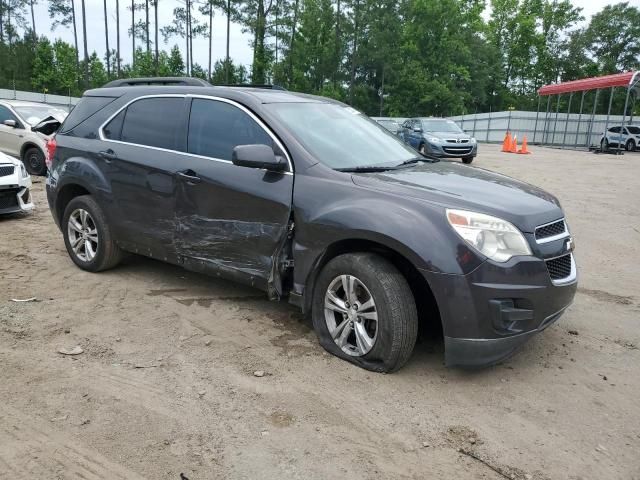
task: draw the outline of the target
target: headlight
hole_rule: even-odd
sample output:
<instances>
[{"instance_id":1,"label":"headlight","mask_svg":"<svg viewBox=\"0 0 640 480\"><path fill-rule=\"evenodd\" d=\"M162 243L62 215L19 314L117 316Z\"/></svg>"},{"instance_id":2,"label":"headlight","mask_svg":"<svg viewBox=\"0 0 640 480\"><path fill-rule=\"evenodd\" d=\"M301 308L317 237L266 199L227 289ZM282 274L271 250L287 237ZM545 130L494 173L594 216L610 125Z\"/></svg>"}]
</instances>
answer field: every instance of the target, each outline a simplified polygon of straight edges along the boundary
<instances>
[{"instance_id":1,"label":"headlight","mask_svg":"<svg viewBox=\"0 0 640 480\"><path fill-rule=\"evenodd\" d=\"M514 256L532 254L529 245L520 231L512 224L499 218L475 212L447 209L446 213L448 222L454 229L470 246L483 255L497 262L505 262Z\"/></svg>"},{"instance_id":2,"label":"headlight","mask_svg":"<svg viewBox=\"0 0 640 480\"><path fill-rule=\"evenodd\" d=\"M441 139L437 137L427 137L427 139L430 143L439 144L441 141Z\"/></svg>"},{"instance_id":3,"label":"headlight","mask_svg":"<svg viewBox=\"0 0 640 480\"><path fill-rule=\"evenodd\" d=\"M470 142L473 144L477 143L476 139L473 137L471 137Z\"/></svg>"},{"instance_id":4,"label":"headlight","mask_svg":"<svg viewBox=\"0 0 640 480\"><path fill-rule=\"evenodd\" d=\"M20 166L21 174L22 178L27 178L29 176L27 171L26 170L25 166L22 164L20 164Z\"/></svg>"}]
</instances>

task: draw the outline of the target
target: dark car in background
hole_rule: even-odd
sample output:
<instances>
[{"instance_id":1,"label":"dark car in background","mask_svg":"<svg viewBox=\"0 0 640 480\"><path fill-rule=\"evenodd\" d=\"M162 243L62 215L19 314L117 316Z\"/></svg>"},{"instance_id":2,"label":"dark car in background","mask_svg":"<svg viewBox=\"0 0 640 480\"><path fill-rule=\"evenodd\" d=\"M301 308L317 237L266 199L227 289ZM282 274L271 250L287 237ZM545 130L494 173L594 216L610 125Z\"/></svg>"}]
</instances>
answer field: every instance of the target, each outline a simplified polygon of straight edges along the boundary
<instances>
[{"instance_id":1,"label":"dark car in background","mask_svg":"<svg viewBox=\"0 0 640 480\"><path fill-rule=\"evenodd\" d=\"M443 332L447 365L478 366L492 364L508 356L533 335L551 325L571 303L578 283L572 240L557 198L536 187L498 174L422 156L351 107L326 98L260 88L211 87L201 81L180 79L184 85L155 86L152 78L145 85L127 86L122 80L86 93L48 146L47 196L53 218L60 228L69 257L82 269L95 273L116 266L128 251L201 272L247 284L265 291L272 300L286 299L310 315L321 345L331 353L367 369L387 372L397 370L410 358L420 328L438 327Z\"/></svg>"},{"instance_id":2,"label":"dark car in background","mask_svg":"<svg viewBox=\"0 0 640 480\"><path fill-rule=\"evenodd\" d=\"M461 158L464 163L470 164L477 154L477 144L476 139L464 132L454 121L442 118L427 117L429 118L412 118L405 121L402 126L400 137L408 144L417 149L420 153L441 158Z\"/></svg>"}]
</instances>

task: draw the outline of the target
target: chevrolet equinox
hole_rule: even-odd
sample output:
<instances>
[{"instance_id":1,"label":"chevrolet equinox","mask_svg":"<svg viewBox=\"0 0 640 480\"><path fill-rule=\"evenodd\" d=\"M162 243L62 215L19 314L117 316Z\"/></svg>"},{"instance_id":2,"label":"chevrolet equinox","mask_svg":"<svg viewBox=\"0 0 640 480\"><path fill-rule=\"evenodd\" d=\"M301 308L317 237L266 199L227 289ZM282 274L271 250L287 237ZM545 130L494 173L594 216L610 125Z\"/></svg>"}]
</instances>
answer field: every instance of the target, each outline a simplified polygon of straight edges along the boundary
<instances>
[{"instance_id":1,"label":"chevrolet equinox","mask_svg":"<svg viewBox=\"0 0 640 480\"><path fill-rule=\"evenodd\" d=\"M321 345L331 353L369 370L388 372L398 370L411 356L419 327L438 325L443 332L446 365L487 366L506 358L534 334L553 324L571 303L578 285L572 238L557 198L537 187L481 169L424 156L356 110L334 100L268 88L214 87L197 79L116 80L103 88L87 91L47 147L47 194L51 212L63 235L67 251L77 266L93 273L114 267L128 251L263 289L271 300L286 299L310 316Z\"/></svg>"}]
</instances>

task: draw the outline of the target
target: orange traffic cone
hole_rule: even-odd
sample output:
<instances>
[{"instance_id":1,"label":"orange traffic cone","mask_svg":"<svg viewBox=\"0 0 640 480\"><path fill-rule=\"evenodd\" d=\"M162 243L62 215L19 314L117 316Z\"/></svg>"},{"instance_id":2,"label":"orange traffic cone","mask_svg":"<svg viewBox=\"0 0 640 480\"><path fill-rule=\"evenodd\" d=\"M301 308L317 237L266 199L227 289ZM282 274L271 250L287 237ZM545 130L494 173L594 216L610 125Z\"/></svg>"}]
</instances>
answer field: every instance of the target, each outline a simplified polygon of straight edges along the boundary
<instances>
[{"instance_id":1,"label":"orange traffic cone","mask_svg":"<svg viewBox=\"0 0 640 480\"><path fill-rule=\"evenodd\" d=\"M527 148L527 140L526 135L524 135L521 149L516 152L519 154L531 154L531 153Z\"/></svg>"},{"instance_id":2,"label":"orange traffic cone","mask_svg":"<svg viewBox=\"0 0 640 480\"><path fill-rule=\"evenodd\" d=\"M509 150L509 153L517 153L517 136L514 134Z\"/></svg>"},{"instance_id":3,"label":"orange traffic cone","mask_svg":"<svg viewBox=\"0 0 640 480\"><path fill-rule=\"evenodd\" d=\"M503 152L507 152L507 154L510 150L511 144L511 136L509 131L506 132L503 142L502 151Z\"/></svg>"}]
</instances>

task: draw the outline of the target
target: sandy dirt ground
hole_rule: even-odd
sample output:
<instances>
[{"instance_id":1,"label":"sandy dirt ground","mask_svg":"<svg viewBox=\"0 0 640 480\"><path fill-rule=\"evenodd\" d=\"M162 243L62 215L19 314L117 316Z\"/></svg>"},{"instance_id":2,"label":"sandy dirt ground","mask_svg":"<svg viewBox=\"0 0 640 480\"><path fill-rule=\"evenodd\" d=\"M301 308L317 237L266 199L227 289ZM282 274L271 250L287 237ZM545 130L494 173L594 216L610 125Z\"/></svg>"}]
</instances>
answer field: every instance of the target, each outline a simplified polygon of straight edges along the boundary
<instances>
[{"instance_id":1,"label":"sandy dirt ground","mask_svg":"<svg viewBox=\"0 0 640 480\"><path fill-rule=\"evenodd\" d=\"M408 365L395 375L372 374L324 353L309 326L293 306L268 302L260 292L134 256L114 270L99 274L84 273L72 264L46 205L43 179L37 179L33 190L38 209L32 214L0 219L0 478L15 479L406 479L640 479L640 295L638 291L640 248L640 154L617 157L532 147L533 156L500 154L497 146L483 145L474 167L499 171L546 188L561 199L576 241L581 284L575 302L562 319L526 345L515 357L497 366L474 373L444 368L442 343L419 342ZM63 356L57 349L79 345L85 350L78 356ZM35 297L37 302L15 303L10 300Z\"/></svg>"}]
</instances>

